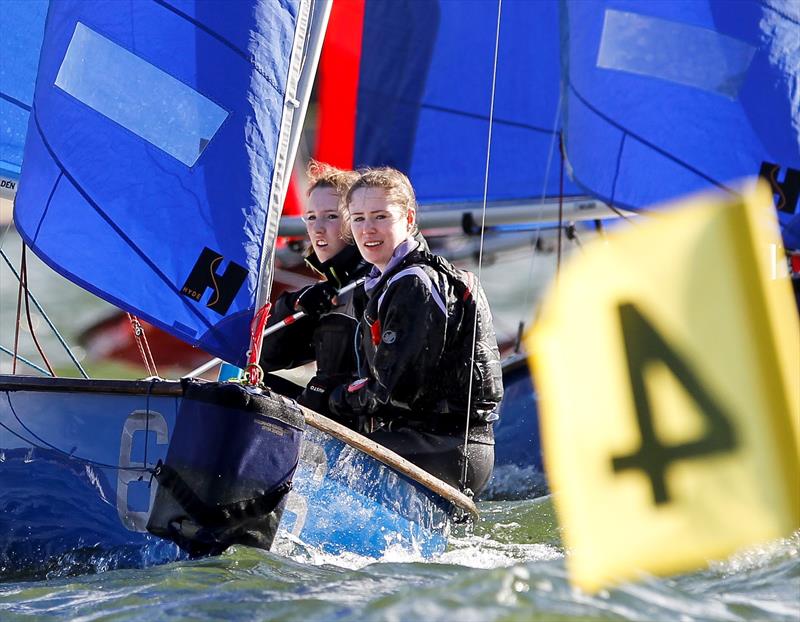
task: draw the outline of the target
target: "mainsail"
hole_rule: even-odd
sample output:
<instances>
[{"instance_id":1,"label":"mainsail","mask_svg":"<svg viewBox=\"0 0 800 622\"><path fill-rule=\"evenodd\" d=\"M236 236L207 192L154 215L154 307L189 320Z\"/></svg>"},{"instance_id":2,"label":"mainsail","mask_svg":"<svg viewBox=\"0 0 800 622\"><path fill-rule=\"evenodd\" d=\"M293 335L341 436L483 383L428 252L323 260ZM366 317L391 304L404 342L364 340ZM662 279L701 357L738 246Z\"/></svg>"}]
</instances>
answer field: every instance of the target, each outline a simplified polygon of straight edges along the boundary
<instances>
[{"instance_id":1,"label":"mainsail","mask_svg":"<svg viewBox=\"0 0 800 622\"><path fill-rule=\"evenodd\" d=\"M350 0L334 6L320 68L318 159L343 166L390 165L409 173L421 204L462 203L483 200L490 116L493 123L488 193L488 201L536 199L546 196L583 194L568 178L561 189L558 151L559 67L558 2L503 2L499 35L497 31L498 2L383 2L379 0ZM494 110L491 105L496 36L498 47Z\"/></svg>"},{"instance_id":2,"label":"mainsail","mask_svg":"<svg viewBox=\"0 0 800 622\"><path fill-rule=\"evenodd\" d=\"M252 0L230 3L153 0L133 3L101 2L54 3L49 7L29 125L14 221L27 244L51 267L82 287L184 340L233 363L245 363L251 318L266 298L278 218L286 189L299 123L311 84L301 76L306 48L313 3L309 0Z\"/></svg>"},{"instance_id":3,"label":"mainsail","mask_svg":"<svg viewBox=\"0 0 800 622\"><path fill-rule=\"evenodd\" d=\"M786 247L800 248L800 47L800 4L773 0L681 2L589 2L566 0L562 20L565 103L564 126L565 150L573 180L592 194L622 208L641 208L712 186L730 192L734 179L761 174L771 182Z\"/></svg>"}]
</instances>

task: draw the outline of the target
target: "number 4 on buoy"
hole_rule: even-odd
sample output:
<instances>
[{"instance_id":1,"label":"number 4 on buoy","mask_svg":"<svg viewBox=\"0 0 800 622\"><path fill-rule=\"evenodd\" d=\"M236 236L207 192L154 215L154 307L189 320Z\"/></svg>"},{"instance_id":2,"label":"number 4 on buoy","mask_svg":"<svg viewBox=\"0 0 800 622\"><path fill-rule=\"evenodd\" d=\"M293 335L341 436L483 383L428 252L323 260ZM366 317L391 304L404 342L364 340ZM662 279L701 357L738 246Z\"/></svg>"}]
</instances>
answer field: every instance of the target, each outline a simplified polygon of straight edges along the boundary
<instances>
[{"instance_id":1,"label":"number 4 on buoy","mask_svg":"<svg viewBox=\"0 0 800 622\"><path fill-rule=\"evenodd\" d=\"M689 198L593 246L589 245L561 274L526 342L539 395L545 463L568 554L568 565L574 582L589 591L645 573L666 574L692 570L749 545L784 536L800 526L800 331L788 273L776 272L774 258L781 239L769 189L751 184L737 199L706 195Z\"/></svg>"}]
</instances>

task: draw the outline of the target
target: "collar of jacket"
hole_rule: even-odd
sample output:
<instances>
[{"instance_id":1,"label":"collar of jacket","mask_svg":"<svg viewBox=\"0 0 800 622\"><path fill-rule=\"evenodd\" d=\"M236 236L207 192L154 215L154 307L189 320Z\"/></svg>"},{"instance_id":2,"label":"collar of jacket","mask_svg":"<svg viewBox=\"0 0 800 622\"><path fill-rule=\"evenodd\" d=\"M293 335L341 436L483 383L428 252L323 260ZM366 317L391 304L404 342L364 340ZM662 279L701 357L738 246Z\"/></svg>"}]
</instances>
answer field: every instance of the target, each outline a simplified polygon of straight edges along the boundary
<instances>
[{"instance_id":1,"label":"collar of jacket","mask_svg":"<svg viewBox=\"0 0 800 622\"><path fill-rule=\"evenodd\" d=\"M348 244L334 256L325 262L321 262L314 252L305 258L305 264L325 278L339 289L348 283L366 273L370 265L361 256L357 248L353 245Z\"/></svg>"},{"instance_id":2,"label":"collar of jacket","mask_svg":"<svg viewBox=\"0 0 800 622\"><path fill-rule=\"evenodd\" d=\"M374 265L370 271L364 287L366 291L372 290L381 280L384 274L392 272L394 268L402 262L410 253L418 248L421 244L414 237L409 236L396 247L383 273Z\"/></svg>"}]
</instances>

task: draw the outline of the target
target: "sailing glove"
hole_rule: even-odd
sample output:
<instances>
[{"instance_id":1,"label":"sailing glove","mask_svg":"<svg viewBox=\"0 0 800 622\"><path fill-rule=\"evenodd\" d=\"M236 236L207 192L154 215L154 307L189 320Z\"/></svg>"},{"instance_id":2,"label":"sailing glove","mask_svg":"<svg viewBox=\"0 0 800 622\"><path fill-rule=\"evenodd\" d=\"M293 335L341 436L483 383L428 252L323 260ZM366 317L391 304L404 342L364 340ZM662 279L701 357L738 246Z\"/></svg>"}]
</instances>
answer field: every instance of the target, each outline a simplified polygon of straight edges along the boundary
<instances>
[{"instance_id":1,"label":"sailing glove","mask_svg":"<svg viewBox=\"0 0 800 622\"><path fill-rule=\"evenodd\" d=\"M334 285L328 282L323 282L311 286L302 291L295 302L295 306L304 311L309 317L318 317L330 311L334 305L333 300L338 292Z\"/></svg>"},{"instance_id":2,"label":"sailing glove","mask_svg":"<svg viewBox=\"0 0 800 622\"><path fill-rule=\"evenodd\" d=\"M336 419L348 416L353 414L345 399L346 389L347 385L341 385L334 388L328 395L328 410Z\"/></svg>"},{"instance_id":3,"label":"sailing glove","mask_svg":"<svg viewBox=\"0 0 800 622\"><path fill-rule=\"evenodd\" d=\"M329 397L334 388L340 384L341 380L335 379L325 379L314 376L308 384L306 388L298 398L298 402L302 405L324 415L329 415Z\"/></svg>"}]
</instances>

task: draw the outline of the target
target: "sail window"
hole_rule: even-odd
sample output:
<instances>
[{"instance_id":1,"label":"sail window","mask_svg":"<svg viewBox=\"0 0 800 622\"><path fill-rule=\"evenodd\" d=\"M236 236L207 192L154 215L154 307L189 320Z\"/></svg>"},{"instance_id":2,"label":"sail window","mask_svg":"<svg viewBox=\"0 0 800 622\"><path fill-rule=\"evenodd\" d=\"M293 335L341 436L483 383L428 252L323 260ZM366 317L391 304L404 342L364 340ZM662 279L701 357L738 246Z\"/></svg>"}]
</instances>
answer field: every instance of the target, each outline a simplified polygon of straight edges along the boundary
<instances>
[{"instance_id":1,"label":"sail window","mask_svg":"<svg viewBox=\"0 0 800 622\"><path fill-rule=\"evenodd\" d=\"M622 71L660 79L700 89L735 100L743 82L755 51L754 47L740 40L704 28L633 13L606 9L597 65L601 68Z\"/></svg>"},{"instance_id":2,"label":"sail window","mask_svg":"<svg viewBox=\"0 0 800 622\"><path fill-rule=\"evenodd\" d=\"M55 81L56 86L86 105L187 165L191 167L202 153L227 116L227 111L182 82L79 22L76 27Z\"/></svg>"}]
</instances>

